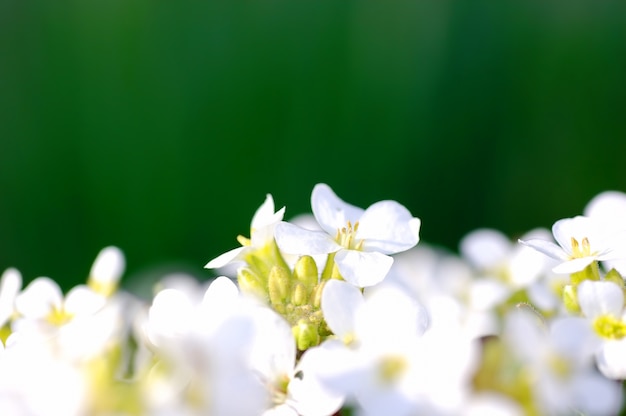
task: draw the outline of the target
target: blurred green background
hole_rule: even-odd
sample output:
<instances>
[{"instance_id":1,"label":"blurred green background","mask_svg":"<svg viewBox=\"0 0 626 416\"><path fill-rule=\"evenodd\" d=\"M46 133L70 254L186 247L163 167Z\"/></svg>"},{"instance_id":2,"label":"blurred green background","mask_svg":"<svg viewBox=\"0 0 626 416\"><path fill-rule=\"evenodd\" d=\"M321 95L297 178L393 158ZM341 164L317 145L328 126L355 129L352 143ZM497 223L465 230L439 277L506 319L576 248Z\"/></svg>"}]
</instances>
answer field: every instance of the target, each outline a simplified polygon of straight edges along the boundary
<instances>
[{"instance_id":1,"label":"blurred green background","mask_svg":"<svg viewBox=\"0 0 626 416\"><path fill-rule=\"evenodd\" d=\"M328 182L345 201L364 207L380 199L396 199L422 219L422 240L456 249L459 239L474 227L495 227L514 237L536 226L549 227L557 219L579 214L590 197L605 189L626 190L626 2L529 2L227 1L172 2L153 0L89 0L59 2L2 0L0 4L0 268L18 267L27 281L44 274L68 286L83 281L99 249L117 244L127 254L126 282L172 270L187 270L205 279L213 275L202 266L216 255L236 246L236 234L248 235L250 218L269 192L279 206L287 205L287 217L309 211L309 195L315 182Z\"/></svg>"}]
</instances>

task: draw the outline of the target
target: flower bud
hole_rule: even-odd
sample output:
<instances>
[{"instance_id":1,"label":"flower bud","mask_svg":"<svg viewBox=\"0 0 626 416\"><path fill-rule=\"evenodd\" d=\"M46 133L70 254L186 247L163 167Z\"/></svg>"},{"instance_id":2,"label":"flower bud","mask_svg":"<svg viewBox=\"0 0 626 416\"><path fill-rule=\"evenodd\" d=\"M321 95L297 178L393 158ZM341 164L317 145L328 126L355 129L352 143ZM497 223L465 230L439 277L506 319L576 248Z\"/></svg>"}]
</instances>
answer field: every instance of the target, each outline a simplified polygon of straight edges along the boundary
<instances>
[{"instance_id":1,"label":"flower bud","mask_svg":"<svg viewBox=\"0 0 626 416\"><path fill-rule=\"evenodd\" d=\"M294 326L292 328L298 350L303 351L311 347L315 346L319 344L320 340L316 325L309 323L302 319Z\"/></svg>"},{"instance_id":2,"label":"flower bud","mask_svg":"<svg viewBox=\"0 0 626 416\"><path fill-rule=\"evenodd\" d=\"M269 274L268 283L268 289L270 301L272 305L283 304L287 302L290 294L290 281L288 273L285 269L279 266L273 266Z\"/></svg>"},{"instance_id":3,"label":"flower bud","mask_svg":"<svg viewBox=\"0 0 626 416\"><path fill-rule=\"evenodd\" d=\"M237 272L238 281L238 285L242 292L253 294L263 300L267 301L269 297L267 290L260 277L250 269L246 267L241 267Z\"/></svg>"},{"instance_id":4,"label":"flower bud","mask_svg":"<svg viewBox=\"0 0 626 416\"><path fill-rule=\"evenodd\" d=\"M299 282L295 282L293 289L292 298L292 302L297 306L305 305L307 303L308 297L307 291L303 283Z\"/></svg>"},{"instance_id":5,"label":"flower bud","mask_svg":"<svg viewBox=\"0 0 626 416\"><path fill-rule=\"evenodd\" d=\"M581 311L577 298L576 288L572 285L567 285L563 288L562 297L564 305L569 312L575 314L579 314Z\"/></svg>"},{"instance_id":6,"label":"flower bud","mask_svg":"<svg viewBox=\"0 0 626 416\"><path fill-rule=\"evenodd\" d=\"M318 270L315 261L311 256L306 255L299 258L295 265L294 270L294 277L299 281L303 283L308 290L312 290L314 286L318 283Z\"/></svg>"}]
</instances>

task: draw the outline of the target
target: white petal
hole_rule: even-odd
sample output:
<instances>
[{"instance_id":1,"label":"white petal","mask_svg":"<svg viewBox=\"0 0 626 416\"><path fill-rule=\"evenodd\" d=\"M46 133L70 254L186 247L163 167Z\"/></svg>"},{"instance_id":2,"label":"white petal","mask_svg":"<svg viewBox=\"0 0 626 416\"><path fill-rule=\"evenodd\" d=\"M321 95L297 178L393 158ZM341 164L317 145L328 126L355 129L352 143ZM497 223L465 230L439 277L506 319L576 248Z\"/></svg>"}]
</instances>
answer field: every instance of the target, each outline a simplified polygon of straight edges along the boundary
<instances>
[{"instance_id":1,"label":"white petal","mask_svg":"<svg viewBox=\"0 0 626 416\"><path fill-rule=\"evenodd\" d=\"M333 253L343 248L338 244L325 232L308 230L298 226L285 222L279 222L275 228L275 238L280 250L290 254L302 254L315 255Z\"/></svg>"},{"instance_id":2,"label":"white petal","mask_svg":"<svg viewBox=\"0 0 626 416\"><path fill-rule=\"evenodd\" d=\"M64 303L64 308L66 312L72 315L89 315L93 314L102 308L106 303L106 298L84 285L79 285L72 288L66 295Z\"/></svg>"},{"instance_id":3,"label":"white petal","mask_svg":"<svg viewBox=\"0 0 626 416\"><path fill-rule=\"evenodd\" d=\"M238 247L220 255L212 260L204 266L205 268L212 269L224 267L228 264L237 260L240 260L239 257L244 249L248 247Z\"/></svg>"},{"instance_id":4,"label":"white petal","mask_svg":"<svg viewBox=\"0 0 626 416\"><path fill-rule=\"evenodd\" d=\"M623 403L622 398L621 385L599 375L594 373L589 373L584 375L579 375L572 384L572 397L575 401L572 405L583 414L588 415L613 415L618 414Z\"/></svg>"},{"instance_id":5,"label":"white petal","mask_svg":"<svg viewBox=\"0 0 626 416\"><path fill-rule=\"evenodd\" d=\"M384 254L391 254L401 252L413 247L419 242L419 233L421 222L418 218L414 218L408 210L403 206L395 201L380 201L368 207L359 220L359 226L356 237L364 240L364 249L368 251L378 251Z\"/></svg>"},{"instance_id":6,"label":"white petal","mask_svg":"<svg viewBox=\"0 0 626 416\"><path fill-rule=\"evenodd\" d=\"M589 242L592 250L598 250L598 243L602 243L603 238L598 227L599 224L597 220L587 217L581 216L577 216L573 218L562 219L554 223L552 229L554 237L558 243L568 254L572 254L572 237L580 244L585 237Z\"/></svg>"},{"instance_id":7,"label":"white petal","mask_svg":"<svg viewBox=\"0 0 626 416\"><path fill-rule=\"evenodd\" d=\"M237 305L239 295L239 291L235 283L229 278L221 275L211 282L205 293L200 306L202 315L206 318L214 321L224 319L228 314L232 312Z\"/></svg>"},{"instance_id":8,"label":"white petal","mask_svg":"<svg viewBox=\"0 0 626 416\"><path fill-rule=\"evenodd\" d=\"M616 380L622 380L626 379L626 339L619 340L609 340L604 342L602 347L597 356L597 361L599 369L605 377Z\"/></svg>"},{"instance_id":9,"label":"white petal","mask_svg":"<svg viewBox=\"0 0 626 416\"><path fill-rule=\"evenodd\" d=\"M24 316L28 318L43 318L49 314L53 308L59 309L62 307L63 295L57 283L46 277L39 277L34 280L16 297L15 304L17 311Z\"/></svg>"},{"instance_id":10,"label":"white petal","mask_svg":"<svg viewBox=\"0 0 626 416\"><path fill-rule=\"evenodd\" d=\"M276 213L274 211L275 208L273 199L271 194L267 194L264 203L258 208L253 217L251 223L251 232L266 226L280 221L282 220L285 208L284 207Z\"/></svg>"},{"instance_id":11,"label":"white petal","mask_svg":"<svg viewBox=\"0 0 626 416\"><path fill-rule=\"evenodd\" d=\"M349 283L331 279L325 285L322 293L321 306L325 320L334 334L340 337L354 333L355 327L355 316L360 307L362 307L364 303L363 297L359 289Z\"/></svg>"},{"instance_id":12,"label":"white petal","mask_svg":"<svg viewBox=\"0 0 626 416\"><path fill-rule=\"evenodd\" d=\"M380 285L367 293L364 306L356 317L357 338L370 348L374 347L379 350L395 350L411 343L424 333L424 317L427 313L421 305L401 289L392 285Z\"/></svg>"},{"instance_id":13,"label":"white petal","mask_svg":"<svg viewBox=\"0 0 626 416\"><path fill-rule=\"evenodd\" d=\"M338 230L346 226L349 220L354 225L359 219L365 210L347 203L340 199L327 184L317 184L312 191L311 200L312 211L319 225L329 234L334 235Z\"/></svg>"},{"instance_id":14,"label":"white petal","mask_svg":"<svg viewBox=\"0 0 626 416\"><path fill-rule=\"evenodd\" d=\"M581 271L597 259L593 256L586 256L588 257L577 258L561 263L554 267L552 271L557 274L569 274Z\"/></svg>"},{"instance_id":15,"label":"white petal","mask_svg":"<svg viewBox=\"0 0 626 416\"><path fill-rule=\"evenodd\" d=\"M194 317L194 309L189 300L183 293L173 289L166 289L157 293L149 310L148 317L148 334L151 341L159 346L161 337L171 338L181 336L187 332L190 323Z\"/></svg>"},{"instance_id":16,"label":"white petal","mask_svg":"<svg viewBox=\"0 0 626 416\"><path fill-rule=\"evenodd\" d=\"M300 372L299 377L293 377L288 387L289 400L302 416L333 415L341 406L344 399L343 395L324 387L316 375L319 368L327 364L332 352L323 347L315 347L307 350L301 358L296 369L296 374Z\"/></svg>"},{"instance_id":17,"label":"white petal","mask_svg":"<svg viewBox=\"0 0 626 416\"><path fill-rule=\"evenodd\" d=\"M460 242L460 254L476 267L483 270L489 268L494 267L507 260L512 248L511 242L504 234L499 231L491 229L477 229L466 235Z\"/></svg>"},{"instance_id":18,"label":"white petal","mask_svg":"<svg viewBox=\"0 0 626 416\"><path fill-rule=\"evenodd\" d=\"M619 191L605 191L595 196L587 205L584 210L584 215L592 218L596 218L604 222L609 222L614 226L622 228L626 227L626 194Z\"/></svg>"},{"instance_id":19,"label":"white petal","mask_svg":"<svg viewBox=\"0 0 626 416\"><path fill-rule=\"evenodd\" d=\"M385 278L393 263L393 258L384 254L376 252L365 252L353 250L340 250L335 257L335 261L342 277L350 283L358 287L363 287L372 286L380 282Z\"/></svg>"},{"instance_id":20,"label":"white petal","mask_svg":"<svg viewBox=\"0 0 626 416\"><path fill-rule=\"evenodd\" d=\"M14 312L14 302L16 297L22 286L22 277L19 271L14 268L7 268L0 279L0 327L4 325Z\"/></svg>"},{"instance_id":21,"label":"white petal","mask_svg":"<svg viewBox=\"0 0 626 416\"><path fill-rule=\"evenodd\" d=\"M97 256L90 271L90 278L105 284L115 284L120 280L125 269L125 259L122 251L118 248L114 246L110 246L102 249Z\"/></svg>"},{"instance_id":22,"label":"white petal","mask_svg":"<svg viewBox=\"0 0 626 416\"><path fill-rule=\"evenodd\" d=\"M591 318L595 318L604 314L611 314L616 317L621 316L624 305L624 295L622 290L615 283L607 281L593 281L585 280L578 285L577 290L577 297L581 310L586 317Z\"/></svg>"},{"instance_id":23,"label":"white petal","mask_svg":"<svg viewBox=\"0 0 626 416\"><path fill-rule=\"evenodd\" d=\"M531 239L529 240L518 240L520 243L532 248L552 258L560 260L568 260L568 255L562 248L550 241L543 240L539 239Z\"/></svg>"},{"instance_id":24,"label":"white petal","mask_svg":"<svg viewBox=\"0 0 626 416\"><path fill-rule=\"evenodd\" d=\"M254 315L256 337L253 343L251 355L251 362L255 370L261 374L263 379L272 384L279 382L282 377L289 377L294 371L296 360L296 348L295 341L291 327L283 317L266 306L255 308Z\"/></svg>"}]
</instances>

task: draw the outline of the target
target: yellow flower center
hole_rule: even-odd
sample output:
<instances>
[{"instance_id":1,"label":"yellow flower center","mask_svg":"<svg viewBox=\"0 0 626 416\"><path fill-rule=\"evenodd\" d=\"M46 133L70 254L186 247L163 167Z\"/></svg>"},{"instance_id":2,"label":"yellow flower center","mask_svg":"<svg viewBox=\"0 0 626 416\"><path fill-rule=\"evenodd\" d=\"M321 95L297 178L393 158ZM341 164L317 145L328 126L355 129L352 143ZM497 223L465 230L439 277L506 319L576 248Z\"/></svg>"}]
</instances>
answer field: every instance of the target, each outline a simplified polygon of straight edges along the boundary
<instances>
[{"instance_id":1,"label":"yellow flower center","mask_svg":"<svg viewBox=\"0 0 626 416\"><path fill-rule=\"evenodd\" d=\"M66 312L63 307L59 307L53 306L51 312L46 316L46 320L50 323L57 326L61 326L69 322L73 318L73 314Z\"/></svg>"},{"instance_id":2,"label":"yellow flower center","mask_svg":"<svg viewBox=\"0 0 626 416\"><path fill-rule=\"evenodd\" d=\"M408 367L408 364L405 358L400 356L387 356L382 358L378 366L378 371L379 379L385 384L390 384L398 380Z\"/></svg>"},{"instance_id":3,"label":"yellow flower center","mask_svg":"<svg viewBox=\"0 0 626 416\"><path fill-rule=\"evenodd\" d=\"M602 315L595 319L593 323L593 328L596 332L600 336L607 339L618 340L624 338L626 335L626 322L616 318L613 315L608 314Z\"/></svg>"},{"instance_id":4,"label":"yellow flower center","mask_svg":"<svg viewBox=\"0 0 626 416\"><path fill-rule=\"evenodd\" d=\"M590 243L587 237L583 238L580 243L576 239L572 237L571 239L572 253L570 257L572 259L598 255L597 254L597 251L592 252L590 247Z\"/></svg>"},{"instance_id":5,"label":"yellow flower center","mask_svg":"<svg viewBox=\"0 0 626 416\"><path fill-rule=\"evenodd\" d=\"M363 244L363 240L356 239L356 235L358 228L359 224L357 220L353 226L349 220L347 226L337 230L337 234L335 240L342 246L347 249L357 250L361 250Z\"/></svg>"}]
</instances>

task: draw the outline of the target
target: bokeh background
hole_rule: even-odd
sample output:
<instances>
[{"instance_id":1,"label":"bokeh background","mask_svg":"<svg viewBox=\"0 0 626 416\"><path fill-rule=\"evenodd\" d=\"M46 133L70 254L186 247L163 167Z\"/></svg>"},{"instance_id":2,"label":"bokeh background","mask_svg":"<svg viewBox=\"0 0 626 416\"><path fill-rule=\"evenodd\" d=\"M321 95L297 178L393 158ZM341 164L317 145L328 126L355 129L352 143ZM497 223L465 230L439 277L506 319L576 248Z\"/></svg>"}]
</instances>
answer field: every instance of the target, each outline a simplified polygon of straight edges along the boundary
<instances>
[{"instance_id":1,"label":"bokeh background","mask_svg":"<svg viewBox=\"0 0 626 416\"><path fill-rule=\"evenodd\" d=\"M68 287L84 280L99 249L117 244L127 255L126 283L153 278L169 270L183 270L205 279L213 275L202 266L215 256L237 245L236 234L248 235L250 218L269 192L279 206L287 206L287 217L309 211L310 191L316 182L328 182L345 201L364 207L381 199L397 199L422 219L422 241L456 250L460 237L477 227L494 227L514 238L536 226L550 227L555 220L579 214L592 196L606 189L626 190L626 2L522 1L518 2L242 1L72 0L63 2L2 0L0 4L0 270L13 265L22 271L26 281L45 274Z\"/></svg>"}]
</instances>

